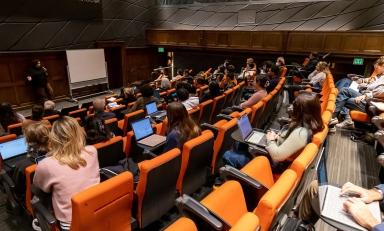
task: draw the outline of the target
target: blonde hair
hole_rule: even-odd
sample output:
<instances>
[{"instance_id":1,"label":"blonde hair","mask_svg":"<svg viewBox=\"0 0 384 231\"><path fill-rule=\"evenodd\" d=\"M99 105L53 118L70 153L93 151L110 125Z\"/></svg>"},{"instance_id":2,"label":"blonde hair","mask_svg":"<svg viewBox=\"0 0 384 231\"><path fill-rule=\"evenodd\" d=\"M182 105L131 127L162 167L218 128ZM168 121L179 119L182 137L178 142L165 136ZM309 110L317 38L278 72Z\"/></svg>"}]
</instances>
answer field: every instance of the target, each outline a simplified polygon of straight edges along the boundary
<instances>
[{"instance_id":1,"label":"blonde hair","mask_svg":"<svg viewBox=\"0 0 384 231\"><path fill-rule=\"evenodd\" d=\"M325 69L329 67L327 66L329 66L327 62L321 61L320 62L319 61L317 65L318 71L322 71L321 72L325 70L327 70Z\"/></svg>"},{"instance_id":2,"label":"blonde hair","mask_svg":"<svg viewBox=\"0 0 384 231\"><path fill-rule=\"evenodd\" d=\"M384 65L384 56L380 56L376 61L375 64L382 66Z\"/></svg>"},{"instance_id":3,"label":"blonde hair","mask_svg":"<svg viewBox=\"0 0 384 231\"><path fill-rule=\"evenodd\" d=\"M81 152L84 148L85 144L85 132L83 128L78 124L77 120L71 117L65 116L55 121L51 129L49 140L49 147L50 149L49 156L51 156L58 160L61 165L67 165L73 169L77 170L80 166L82 167L86 167L86 162L81 156Z\"/></svg>"},{"instance_id":4,"label":"blonde hair","mask_svg":"<svg viewBox=\"0 0 384 231\"><path fill-rule=\"evenodd\" d=\"M285 65L285 61L284 57L281 56L277 58L277 62L279 62L283 65Z\"/></svg>"},{"instance_id":5,"label":"blonde hair","mask_svg":"<svg viewBox=\"0 0 384 231\"><path fill-rule=\"evenodd\" d=\"M51 126L48 121L40 121L38 122L32 123L24 127L23 128L23 132L29 147L30 148L47 151L48 150L49 134L50 132Z\"/></svg>"}]
</instances>

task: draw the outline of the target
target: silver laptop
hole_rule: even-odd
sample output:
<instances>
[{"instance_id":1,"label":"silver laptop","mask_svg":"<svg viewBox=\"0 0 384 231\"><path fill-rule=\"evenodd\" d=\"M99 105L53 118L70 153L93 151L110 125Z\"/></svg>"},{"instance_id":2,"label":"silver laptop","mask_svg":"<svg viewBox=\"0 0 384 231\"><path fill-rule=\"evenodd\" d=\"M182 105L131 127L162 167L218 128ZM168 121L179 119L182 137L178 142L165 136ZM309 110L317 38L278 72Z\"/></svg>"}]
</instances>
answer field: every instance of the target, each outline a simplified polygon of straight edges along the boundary
<instances>
[{"instance_id":1,"label":"silver laptop","mask_svg":"<svg viewBox=\"0 0 384 231\"><path fill-rule=\"evenodd\" d=\"M267 142L266 135L264 132L253 130L248 117L249 116L245 115L241 117L240 117L237 122L238 127L243 141L248 143L263 147L267 146Z\"/></svg>"},{"instance_id":2,"label":"silver laptop","mask_svg":"<svg viewBox=\"0 0 384 231\"><path fill-rule=\"evenodd\" d=\"M147 115L151 116L151 117L156 119L161 118L166 116L166 111L161 110L160 112L157 107L156 102L152 102L147 104L146 104L145 108L146 106Z\"/></svg>"},{"instance_id":3,"label":"silver laptop","mask_svg":"<svg viewBox=\"0 0 384 231\"><path fill-rule=\"evenodd\" d=\"M147 145L145 146L153 147L157 146L165 142L166 138L165 136L161 136L156 134L154 134L153 129L150 122L150 118L145 118L140 120L136 121L131 124L135 137L136 140L138 144Z\"/></svg>"},{"instance_id":4,"label":"silver laptop","mask_svg":"<svg viewBox=\"0 0 384 231\"><path fill-rule=\"evenodd\" d=\"M328 184L327 172L326 167L326 155L322 147L319 160L316 166L317 176L319 187L320 217L327 223L341 230L356 231L366 231L366 229L355 222L351 215L350 215L343 210L343 203L349 198L342 196L340 196L341 188L334 186ZM381 221L381 214L379 204L378 202L373 202L368 205L370 210L374 217L379 221Z\"/></svg>"},{"instance_id":5,"label":"silver laptop","mask_svg":"<svg viewBox=\"0 0 384 231\"><path fill-rule=\"evenodd\" d=\"M26 142L25 137L21 137L14 140L3 143L0 143L0 154L3 160L5 161L9 159L11 159L18 156L23 155L27 153L28 146Z\"/></svg>"}]
</instances>

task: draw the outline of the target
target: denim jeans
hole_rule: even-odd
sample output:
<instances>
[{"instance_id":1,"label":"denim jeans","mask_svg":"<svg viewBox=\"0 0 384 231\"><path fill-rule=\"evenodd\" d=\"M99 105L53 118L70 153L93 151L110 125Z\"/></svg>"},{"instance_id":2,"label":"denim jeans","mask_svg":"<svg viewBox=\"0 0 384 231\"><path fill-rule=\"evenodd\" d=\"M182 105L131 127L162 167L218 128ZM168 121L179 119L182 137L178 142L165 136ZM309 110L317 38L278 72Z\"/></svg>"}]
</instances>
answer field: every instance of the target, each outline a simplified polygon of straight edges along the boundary
<instances>
[{"instance_id":1,"label":"denim jeans","mask_svg":"<svg viewBox=\"0 0 384 231\"><path fill-rule=\"evenodd\" d=\"M223 158L224 164L227 164L238 169L242 168L242 167L250 161L250 158L244 153L239 153L233 150L228 150L223 154Z\"/></svg>"},{"instance_id":2,"label":"denim jeans","mask_svg":"<svg viewBox=\"0 0 384 231\"><path fill-rule=\"evenodd\" d=\"M343 88L347 87L347 89L350 85L352 81L351 79L347 78L343 78L339 80L335 83L336 88L339 90L339 93L342 89ZM343 107L340 111L340 113L344 118L349 115L349 109L345 107Z\"/></svg>"},{"instance_id":3,"label":"denim jeans","mask_svg":"<svg viewBox=\"0 0 384 231\"><path fill-rule=\"evenodd\" d=\"M334 113L334 117L337 117L339 113L343 110L343 107L350 109L361 111L365 112L365 102L356 103L355 100L354 102L355 97L361 96L362 94L356 91L349 88L349 87L346 87L342 88L338 95L336 99L336 108Z\"/></svg>"}]
</instances>

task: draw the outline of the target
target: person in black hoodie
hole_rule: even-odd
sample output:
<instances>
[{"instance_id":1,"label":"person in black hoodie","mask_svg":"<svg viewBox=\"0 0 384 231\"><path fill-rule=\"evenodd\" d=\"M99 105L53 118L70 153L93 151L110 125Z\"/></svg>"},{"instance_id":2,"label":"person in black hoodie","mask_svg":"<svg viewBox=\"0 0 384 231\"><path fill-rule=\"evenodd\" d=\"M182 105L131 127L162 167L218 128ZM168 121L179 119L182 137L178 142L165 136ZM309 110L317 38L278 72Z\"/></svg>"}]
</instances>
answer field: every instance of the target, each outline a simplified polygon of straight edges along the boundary
<instances>
[{"instance_id":1,"label":"person in black hoodie","mask_svg":"<svg viewBox=\"0 0 384 231\"><path fill-rule=\"evenodd\" d=\"M43 102L47 100L48 99L52 99L53 97L53 92L52 88L48 82L48 73L47 69L43 66L42 65L40 60L36 59L32 61L32 67L28 69L27 76L27 84L30 85L38 98L39 101Z\"/></svg>"}]
</instances>

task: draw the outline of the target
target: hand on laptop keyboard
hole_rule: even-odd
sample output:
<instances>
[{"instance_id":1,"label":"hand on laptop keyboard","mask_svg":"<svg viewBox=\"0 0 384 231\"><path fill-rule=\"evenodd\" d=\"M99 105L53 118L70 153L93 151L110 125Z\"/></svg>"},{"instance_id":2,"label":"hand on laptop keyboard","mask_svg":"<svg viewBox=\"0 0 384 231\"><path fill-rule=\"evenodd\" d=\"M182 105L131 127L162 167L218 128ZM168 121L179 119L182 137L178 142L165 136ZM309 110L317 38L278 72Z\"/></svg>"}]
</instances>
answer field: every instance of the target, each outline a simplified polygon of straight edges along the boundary
<instances>
[{"instance_id":1,"label":"hand on laptop keyboard","mask_svg":"<svg viewBox=\"0 0 384 231\"><path fill-rule=\"evenodd\" d=\"M341 189L341 195L344 196L348 195L350 197L359 197L363 202L368 203L370 203L375 199L370 196L370 190L368 190L353 184L349 182L348 182L344 184ZM353 194L354 196L351 195Z\"/></svg>"},{"instance_id":2,"label":"hand on laptop keyboard","mask_svg":"<svg viewBox=\"0 0 384 231\"><path fill-rule=\"evenodd\" d=\"M368 229L368 230L372 230L373 227L381 223L375 219L367 205L360 199L362 198L355 198L351 197L345 202L344 203L344 209L345 209L347 213L351 214L354 220L360 225Z\"/></svg>"}]
</instances>

